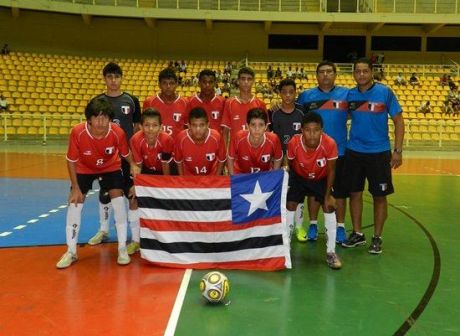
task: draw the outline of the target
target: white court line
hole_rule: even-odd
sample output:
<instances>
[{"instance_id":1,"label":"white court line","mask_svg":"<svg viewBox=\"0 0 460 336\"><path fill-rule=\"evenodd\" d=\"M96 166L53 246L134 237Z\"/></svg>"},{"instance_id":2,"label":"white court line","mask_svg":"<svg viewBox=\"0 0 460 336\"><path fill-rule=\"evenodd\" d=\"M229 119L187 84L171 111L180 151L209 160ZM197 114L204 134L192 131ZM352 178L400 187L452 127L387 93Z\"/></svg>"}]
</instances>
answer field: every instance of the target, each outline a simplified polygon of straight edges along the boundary
<instances>
[{"instance_id":1,"label":"white court line","mask_svg":"<svg viewBox=\"0 0 460 336\"><path fill-rule=\"evenodd\" d=\"M11 234L13 232L2 232L1 234L0 232L0 237L5 237Z\"/></svg>"},{"instance_id":2,"label":"white court line","mask_svg":"<svg viewBox=\"0 0 460 336\"><path fill-rule=\"evenodd\" d=\"M68 205L66 204L65 205L61 205L57 207L60 209L63 209L68 207Z\"/></svg>"},{"instance_id":3,"label":"white court line","mask_svg":"<svg viewBox=\"0 0 460 336\"><path fill-rule=\"evenodd\" d=\"M192 273L192 269L187 269L184 274L176 299L174 306L169 319L167 327L165 331L164 336L172 336L174 335L178 320L183 303L188 286Z\"/></svg>"},{"instance_id":4,"label":"white court line","mask_svg":"<svg viewBox=\"0 0 460 336\"><path fill-rule=\"evenodd\" d=\"M43 218L45 218L49 216L49 214L41 214L43 215L39 215L38 217Z\"/></svg>"},{"instance_id":5,"label":"white court line","mask_svg":"<svg viewBox=\"0 0 460 336\"><path fill-rule=\"evenodd\" d=\"M16 230L20 230L28 226L26 225L19 225L13 228Z\"/></svg>"},{"instance_id":6,"label":"white court line","mask_svg":"<svg viewBox=\"0 0 460 336\"><path fill-rule=\"evenodd\" d=\"M55 213L59 211L59 209L53 209L48 212L50 213Z\"/></svg>"},{"instance_id":7,"label":"white court line","mask_svg":"<svg viewBox=\"0 0 460 336\"><path fill-rule=\"evenodd\" d=\"M38 219L32 219L26 222L30 224L31 224L35 223L39 221Z\"/></svg>"}]
</instances>

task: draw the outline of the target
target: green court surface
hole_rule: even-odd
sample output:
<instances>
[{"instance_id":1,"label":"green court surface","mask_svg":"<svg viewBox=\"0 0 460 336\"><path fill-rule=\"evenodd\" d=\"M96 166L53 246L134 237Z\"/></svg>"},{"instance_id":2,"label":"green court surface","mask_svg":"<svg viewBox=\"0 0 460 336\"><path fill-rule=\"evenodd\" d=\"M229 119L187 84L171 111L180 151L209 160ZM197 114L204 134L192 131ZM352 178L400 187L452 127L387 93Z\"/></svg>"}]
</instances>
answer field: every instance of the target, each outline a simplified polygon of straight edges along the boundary
<instances>
[{"instance_id":1,"label":"green court surface","mask_svg":"<svg viewBox=\"0 0 460 336\"><path fill-rule=\"evenodd\" d=\"M336 248L344 264L343 270L335 271L328 268L325 262L325 246L324 235L320 235L318 242L302 244L294 241L292 248L293 269L274 273L235 271L224 271L230 280L231 287L228 305L211 305L204 302L198 290L199 281L206 271L193 271L179 319L175 335L330 335L460 335L460 322L457 316L460 312L460 268L457 260L458 252L460 188L460 178L456 176L433 176L395 175L396 193L389 197L389 217L385 225L383 251L380 256L370 255L364 246L352 249ZM369 242L372 232L372 215L371 197L365 196L363 225L367 225L364 231Z\"/></svg>"}]
</instances>

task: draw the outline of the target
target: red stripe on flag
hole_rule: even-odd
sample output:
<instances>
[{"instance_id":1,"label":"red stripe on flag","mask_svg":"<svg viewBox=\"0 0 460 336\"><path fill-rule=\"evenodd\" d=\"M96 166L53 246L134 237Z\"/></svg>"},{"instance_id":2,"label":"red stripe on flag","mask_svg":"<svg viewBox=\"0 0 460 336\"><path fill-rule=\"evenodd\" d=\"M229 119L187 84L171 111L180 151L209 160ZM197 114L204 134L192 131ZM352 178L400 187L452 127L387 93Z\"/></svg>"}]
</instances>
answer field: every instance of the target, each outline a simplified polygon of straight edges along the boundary
<instances>
[{"instance_id":1,"label":"red stripe on flag","mask_svg":"<svg viewBox=\"0 0 460 336\"><path fill-rule=\"evenodd\" d=\"M226 176L182 176L179 178L176 176L150 175L140 174L136 176L134 181L136 186L141 186L159 188L201 188L205 189L220 188L230 188L230 177Z\"/></svg>"},{"instance_id":2,"label":"red stripe on flag","mask_svg":"<svg viewBox=\"0 0 460 336\"><path fill-rule=\"evenodd\" d=\"M157 220L141 218L140 221L140 226L155 231L176 231L211 232L217 232L241 230L257 226L272 225L281 222L281 217L277 216L278 217L263 218L243 224L233 224L231 221L206 223L202 222L191 222L175 221Z\"/></svg>"},{"instance_id":3,"label":"red stripe on flag","mask_svg":"<svg viewBox=\"0 0 460 336\"><path fill-rule=\"evenodd\" d=\"M258 259L246 261L242 261L207 263L201 263L181 264L173 263L153 262L149 262L149 263L163 267L176 268L207 269L240 269L260 271L273 271L285 269L285 257L272 257L274 258Z\"/></svg>"}]
</instances>

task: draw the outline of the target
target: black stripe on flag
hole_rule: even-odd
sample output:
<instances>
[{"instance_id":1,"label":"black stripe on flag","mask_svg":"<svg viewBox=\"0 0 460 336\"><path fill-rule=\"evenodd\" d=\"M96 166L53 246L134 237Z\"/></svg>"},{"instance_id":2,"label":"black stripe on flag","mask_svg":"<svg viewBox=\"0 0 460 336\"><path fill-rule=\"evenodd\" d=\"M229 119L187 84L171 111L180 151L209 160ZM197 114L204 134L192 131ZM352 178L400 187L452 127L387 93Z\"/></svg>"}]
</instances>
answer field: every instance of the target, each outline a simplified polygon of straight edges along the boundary
<instances>
[{"instance_id":1,"label":"black stripe on flag","mask_svg":"<svg viewBox=\"0 0 460 336\"><path fill-rule=\"evenodd\" d=\"M177 253L211 253L228 252L249 249L256 248L260 248L272 246L283 245L282 235L272 235L270 236L249 238L242 240L230 242L212 243L198 242L187 242L165 243L160 242L154 239L140 238L140 245L142 249L155 250L161 250L172 254Z\"/></svg>"},{"instance_id":2,"label":"black stripe on flag","mask_svg":"<svg viewBox=\"0 0 460 336\"><path fill-rule=\"evenodd\" d=\"M231 199L204 200L176 199L162 199L150 197L137 197L139 207L143 208L158 209L172 210L183 211L212 211L231 210Z\"/></svg>"}]
</instances>

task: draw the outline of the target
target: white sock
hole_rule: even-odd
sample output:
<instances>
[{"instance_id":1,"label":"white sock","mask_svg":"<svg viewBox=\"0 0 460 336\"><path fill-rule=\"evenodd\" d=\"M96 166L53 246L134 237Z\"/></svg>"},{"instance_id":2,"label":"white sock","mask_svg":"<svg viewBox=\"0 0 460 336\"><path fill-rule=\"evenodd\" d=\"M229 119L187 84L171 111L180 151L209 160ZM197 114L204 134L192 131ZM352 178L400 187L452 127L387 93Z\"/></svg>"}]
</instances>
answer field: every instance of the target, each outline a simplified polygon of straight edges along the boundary
<instances>
[{"instance_id":1,"label":"white sock","mask_svg":"<svg viewBox=\"0 0 460 336\"><path fill-rule=\"evenodd\" d=\"M345 227L345 223L337 223L337 227L343 227L344 228Z\"/></svg>"},{"instance_id":2,"label":"white sock","mask_svg":"<svg viewBox=\"0 0 460 336\"><path fill-rule=\"evenodd\" d=\"M299 203L296 209L295 214L295 227L298 228L302 227L303 223L303 217L304 207L304 203Z\"/></svg>"},{"instance_id":3,"label":"white sock","mask_svg":"<svg viewBox=\"0 0 460 336\"><path fill-rule=\"evenodd\" d=\"M336 238L336 216L335 212L331 212L333 213L324 213L325 226L326 230L327 244L326 242L327 247L327 251L328 253L335 252Z\"/></svg>"},{"instance_id":4,"label":"white sock","mask_svg":"<svg viewBox=\"0 0 460 336\"><path fill-rule=\"evenodd\" d=\"M113 207L111 201L107 204L102 204L104 203L99 202L99 209L100 227L100 231L102 231L108 233L109 231L109 226L110 216L112 212Z\"/></svg>"},{"instance_id":5,"label":"white sock","mask_svg":"<svg viewBox=\"0 0 460 336\"><path fill-rule=\"evenodd\" d=\"M318 221L316 220L310 220L310 225L317 225L318 223Z\"/></svg>"},{"instance_id":6,"label":"white sock","mask_svg":"<svg viewBox=\"0 0 460 336\"><path fill-rule=\"evenodd\" d=\"M111 201L114 212L115 224L117 233L118 243L118 249L126 247L127 233L127 215L126 204L123 196L118 196L120 197L112 198Z\"/></svg>"},{"instance_id":7,"label":"white sock","mask_svg":"<svg viewBox=\"0 0 460 336\"><path fill-rule=\"evenodd\" d=\"M291 242L291 238L294 227L294 223L295 211L291 211L287 210L286 218L287 230L287 235L289 240L289 244Z\"/></svg>"},{"instance_id":8,"label":"white sock","mask_svg":"<svg viewBox=\"0 0 460 336\"><path fill-rule=\"evenodd\" d=\"M76 207L73 203L68 206L67 210L66 223L66 240L68 248L68 251L76 255L77 244L81 221L81 214L83 207L83 203L78 203Z\"/></svg>"},{"instance_id":9,"label":"white sock","mask_svg":"<svg viewBox=\"0 0 460 336\"><path fill-rule=\"evenodd\" d=\"M138 209L134 210L129 209L128 212L128 219L131 231L132 241L139 243L140 241L140 234L139 211Z\"/></svg>"}]
</instances>

